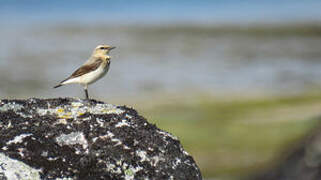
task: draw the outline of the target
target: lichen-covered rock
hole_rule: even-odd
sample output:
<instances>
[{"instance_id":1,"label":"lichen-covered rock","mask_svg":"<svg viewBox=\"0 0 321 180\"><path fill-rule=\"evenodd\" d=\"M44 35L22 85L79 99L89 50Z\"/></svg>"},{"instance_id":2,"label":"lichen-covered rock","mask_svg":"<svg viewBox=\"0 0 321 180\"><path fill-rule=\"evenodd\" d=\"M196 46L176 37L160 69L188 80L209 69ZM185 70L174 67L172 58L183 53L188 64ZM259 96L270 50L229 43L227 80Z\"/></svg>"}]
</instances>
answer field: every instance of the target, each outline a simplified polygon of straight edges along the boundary
<instances>
[{"instance_id":1,"label":"lichen-covered rock","mask_svg":"<svg viewBox=\"0 0 321 180\"><path fill-rule=\"evenodd\" d=\"M0 179L83 179L124 179L128 180L151 179L159 180L164 179L201 179L200 171L193 159L181 146L177 138L149 123L134 110L124 106L117 106L93 100L85 101L78 99L60 98L58 99L0 100Z\"/></svg>"}]
</instances>

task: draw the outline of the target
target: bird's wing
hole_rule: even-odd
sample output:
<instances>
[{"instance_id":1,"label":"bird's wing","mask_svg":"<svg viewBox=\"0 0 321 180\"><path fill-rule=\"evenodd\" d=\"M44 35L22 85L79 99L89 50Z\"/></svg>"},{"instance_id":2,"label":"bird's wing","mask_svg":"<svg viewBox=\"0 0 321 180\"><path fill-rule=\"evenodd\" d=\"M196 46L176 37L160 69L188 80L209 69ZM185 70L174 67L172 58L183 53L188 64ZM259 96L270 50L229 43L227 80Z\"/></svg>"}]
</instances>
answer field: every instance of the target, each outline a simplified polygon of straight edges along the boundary
<instances>
[{"instance_id":1,"label":"bird's wing","mask_svg":"<svg viewBox=\"0 0 321 180\"><path fill-rule=\"evenodd\" d=\"M70 79L78 77L93 71L97 69L101 64L104 61L100 59L97 59L96 61L90 64L86 64L77 69L75 72L73 72L71 76L61 82L62 84L65 80L66 81Z\"/></svg>"},{"instance_id":2,"label":"bird's wing","mask_svg":"<svg viewBox=\"0 0 321 180\"><path fill-rule=\"evenodd\" d=\"M74 72L72 74L70 77L71 78L73 78L81 76L95 70L101 65L102 61L101 59L97 59L96 61L90 64L87 64L82 66Z\"/></svg>"}]
</instances>

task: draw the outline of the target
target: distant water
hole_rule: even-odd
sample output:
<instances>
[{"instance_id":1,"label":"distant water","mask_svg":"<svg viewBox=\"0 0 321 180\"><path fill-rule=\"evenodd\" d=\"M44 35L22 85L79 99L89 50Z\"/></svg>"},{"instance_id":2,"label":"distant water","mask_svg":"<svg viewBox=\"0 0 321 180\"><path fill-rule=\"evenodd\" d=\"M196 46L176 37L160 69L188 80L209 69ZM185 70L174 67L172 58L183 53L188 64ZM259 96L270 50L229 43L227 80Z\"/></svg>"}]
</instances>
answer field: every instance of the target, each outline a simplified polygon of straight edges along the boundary
<instances>
[{"instance_id":1,"label":"distant water","mask_svg":"<svg viewBox=\"0 0 321 180\"><path fill-rule=\"evenodd\" d=\"M245 93L260 92L270 94L284 94L300 92L314 88L321 89L321 37L319 25L321 21L320 1L275 1L235 1L208 1L168 1L131 1L127 0L107 1L47 1L33 0L29 1L3 0L0 4L0 97L24 97L83 96L83 92L77 85L55 89L51 89L55 84L66 77L87 59L96 45L102 43L108 43L118 47L111 53L113 57L110 71L105 78L90 87L90 92L97 97L143 96L150 94L174 93L179 94L186 92L218 94L219 93ZM277 28L289 22L295 26ZM276 28L268 29L272 23Z\"/></svg>"}]
</instances>

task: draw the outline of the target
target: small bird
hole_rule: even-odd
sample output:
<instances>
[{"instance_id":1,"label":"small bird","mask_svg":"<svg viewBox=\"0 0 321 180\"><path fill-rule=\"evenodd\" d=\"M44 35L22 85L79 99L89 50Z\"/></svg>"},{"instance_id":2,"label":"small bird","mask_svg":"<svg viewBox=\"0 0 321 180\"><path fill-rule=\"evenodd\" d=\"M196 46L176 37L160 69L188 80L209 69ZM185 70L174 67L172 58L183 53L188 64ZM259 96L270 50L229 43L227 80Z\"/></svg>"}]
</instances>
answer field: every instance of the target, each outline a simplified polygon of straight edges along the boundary
<instances>
[{"instance_id":1,"label":"small bird","mask_svg":"<svg viewBox=\"0 0 321 180\"><path fill-rule=\"evenodd\" d=\"M54 86L54 88L57 88L64 85L69 84L81 84L84 88L86 99L89 99L88 92L88 85L93 83L104 76L107 72L109 70L111 57L107 55L111 50L115 48L115 47L107 45L98 45L94 50L90 58L79 68L74 72L67 78L59 83L58 85Z\"/></svg>"}]
</instances>

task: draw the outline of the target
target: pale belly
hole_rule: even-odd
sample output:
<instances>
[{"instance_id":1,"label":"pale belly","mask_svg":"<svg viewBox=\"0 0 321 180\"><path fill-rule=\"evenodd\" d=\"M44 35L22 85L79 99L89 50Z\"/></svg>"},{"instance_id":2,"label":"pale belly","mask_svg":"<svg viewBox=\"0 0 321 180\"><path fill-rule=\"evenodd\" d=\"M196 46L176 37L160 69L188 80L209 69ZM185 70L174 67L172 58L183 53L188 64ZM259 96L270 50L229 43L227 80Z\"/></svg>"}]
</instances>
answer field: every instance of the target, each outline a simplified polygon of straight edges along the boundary
<instances>
[{"instance_id":1,"label":"pale belly","mask_svg":"<svg viewBox=\"0 0 321 180\"><path fill-rule=\"evenodd\" d=\"M90 84L95 82L99 79L103 77L108 72L108 68L103 68L101 67L97 69L96 70L84 75L79 77L80 79L80 83L85 85L86 84Z\"/></svg>"},{"instance_id":2,"label":"pale belly","mask_svg":"<svg viewBox=\"0 0 321 180\"><path fill-rule=\"evenodd\" d=\"M99 79L103 77L107 73L109 68L108 67L104 68L102 67L100 67L94 71L91 72L75 78L67 80L62 84L71 84L76 83L80 84L85 85L91 84L95 82Z\"/></svg>"}]
</instances>

